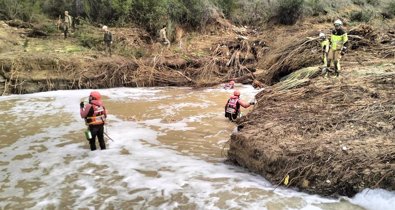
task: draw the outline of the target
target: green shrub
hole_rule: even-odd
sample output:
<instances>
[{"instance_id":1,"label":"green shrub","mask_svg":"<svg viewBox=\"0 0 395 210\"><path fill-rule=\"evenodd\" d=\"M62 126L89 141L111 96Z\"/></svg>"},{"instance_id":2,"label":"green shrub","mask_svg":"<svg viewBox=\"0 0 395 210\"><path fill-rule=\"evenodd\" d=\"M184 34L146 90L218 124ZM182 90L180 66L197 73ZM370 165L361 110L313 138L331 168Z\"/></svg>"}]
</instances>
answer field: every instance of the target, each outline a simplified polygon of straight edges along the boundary
<instances>
[{"instance_id":1,"label":"green shrub","mask_svg":"<svg viewBox=\"0 0 395 210\"><path fill-rule=\"evenodd\" d=\"M278 2L278 6L274 15L274 17L278 22L278 23L286 25L291 25L295 23L301 17L304 3L304 0L279 0Z\"/></svg>"},{"instance_id":2,"label":"green shrub","mask_svg":"<svg viewBox=\"0 0 395 210\"><path fill-rule=\"evenodd\" d=\"M53 33L58 31L56 26L53 24L45 24L44 26L43 24L42 30L49 34Z\"/></svg>"},{"instance_id":3,"label":"green shrub","mask_svg":"<svg viewBox=\"0 0 395 210\"><path fill-rule=\"evenodd\" d=\"M77 34L80 45L87 48L100 50L102 45L102 37L97 36L89 34L90 33L79 33L81 34Z\"/></svg>"},{"instance_id":4,"label":"green shrub","mask_svg":"<svg viewBox=\"0 0 395 210\"><path fill-rule=\"evenodd\" d=\"M168 6L168 13L172 21L176 23L181 25L188 26L195 29L199 28L205 24L209 15L209 5L204 4L204 1L198 0L170 0Z\"/></svg>"},{"instance_id":5,"label":"green shrub","mask_svg":"<svg viewBox=\"0 0 395 210\"><path fill-rule=\"evenodd\" d=\"M378 6L380 4L379 0L367 0L367 3L373 6Z\"/></svg>"},{"instance_id":6,"label":"green shrub","mask_svg":"<svg viewBox=\"0 0 395 210\"><path fill-rule=\"evenodd\" d=\"M3 17L3 19L20 19L27 22L31 22L33 15L41 12L40 3L39 1L23 0L0 0L0 17Z\"/></svg>"},{"instance_id":7,"label":"green shrub","mask_svg":"<svg viewBox=\"0 0 395 210\"><path fill-rule=\"evenodd\" d=\"M365 4L365 0L352 0L353 3L357 5L362 6Z\"/></svg>"},{"instance_id":8,"label":"green shrub","mask_svg":"<svg viewBox=\"0 0 395 210\"><path fill-rule=\"evenodd\" d=\"M271 15L271 9L269 9L269 5L266 1L258 0L253 0L249 1L240 1L236 4L235 8L232 12L231 16L228 17L235 23L241 25L260 25L262 22L267 20Z\"/></svg>"},{"instance_id":9,"label":"green shrub","mask_svg":"<svg viewBox=\"0 0 395 210\"><path fill-rule=\"evenodd\" d=\"M327 13L327 9L324 7L326 7L325 3L321 0L306 0L305 3L306 8L307 12L311 15L316 16Z\"/></svg>"},{"instance_id":10,"label":"green shrub","mask_svg":"<svg viewBox=\"0 0 395 210\"><path fill-rule=\"evenodd\" d=\"M237 8L237 0L213 0L214 4L221 9L225 16L225 17L230 18L233 14ZM257 2L263 2L261 1L254 1Z\"/></svg>"},{"instance_id":11,"label":"green shrub","mask_svg":"<svg viewBox=\"0 0 395 210\"><path fill-rule=\"evenodd\" d=\"M361 11L355 11L350 14L350 19L351 21L360 22L368 22L373 18L374 14L375 13L371 10L363 10Z\"/></svg>"},{"instance_id":12,"label":"green shrub","mask_svg":"<svg viewBox=\"0 0 395 210\"><path fill-rule=\"evenodd\" d=\"M43 12L53 18L55 18L59 16L60 15L62 15L63 18L64 12L65 11L69 11L69 14L73 16L74 16L74 14L72 9L73 1L75 0L42 0L42 8Z\"/></svg>"},{"instance_id":13,"label":"green shrub","mask_svg":"<svg viewBox=\"0 0 395 210\"><path fill-rule=\"evenodd\" d=\"M162 24L166 24L167 13L167 9L165 3L164 5L164 1L158 0L136 0L132 3L131 12L131 16L133 21L137 24L145 28L148 32L152 34L156 34L156 31L164 25Z\"/></svg>"},{"instance_id":14,"label":"green shrub","mask_svg":"<svg viewBox=\"0 0 395 210\"><path fill-rule=\"evenodd\" d=\"M390 2L386 8L385 9L386 13L391 17L394 17L395 15L395 2Z\"/></svg>"}]
</instances>

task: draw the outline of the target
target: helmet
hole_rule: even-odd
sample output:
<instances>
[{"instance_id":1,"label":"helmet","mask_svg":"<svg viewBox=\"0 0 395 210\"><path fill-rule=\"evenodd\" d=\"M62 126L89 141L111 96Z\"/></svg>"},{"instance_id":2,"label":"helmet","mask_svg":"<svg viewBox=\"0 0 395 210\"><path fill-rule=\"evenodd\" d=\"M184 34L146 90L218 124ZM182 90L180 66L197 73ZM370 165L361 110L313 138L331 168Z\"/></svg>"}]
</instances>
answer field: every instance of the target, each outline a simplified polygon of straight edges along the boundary
<instances>
[{"instance_id":1,"label":"helmet","mask_svg":"<svg viewBox=\"0 0 395 210\"><path fill-rule=\"evenodd\" d=\"M229 84L234 85L235 83L232 79L229 83Z\"/></svg>"},{"instance_id":2,"label":"helmet","mask_svg":"<svg viewBox=\"0 0 395 210\"><path fill-rule=\"evenodd\" d=\"M105 24L102 28L103 30L107 30L108 28Z\"/></svg>"},{"instance_id":3,"label":"helmet","mask_svg":"<svg viewBox=\"0 0 395 210\"><path fill-rule=\"evenodd\" d=\"M234 92L234 96L240 96L240 91L239 90L235 90Z\"/></svg>"},{"instance_id":4,"label":"helmet","mask_svg":"<svg viewBox=\"0 0 395 210\"><path fill-rule=\"evenodd\" d=\"M320 34L319 32L319 38L325 38L326 37L325 33L321 32Z\"/></svg>"},{"instance_id":5,"label":"helmet","mask_svg":"<svg viewBox=\"0 0 395 210\"><path fill-rule=\"evenodd\" d=\"M90 99L93 100L101 100L101 94L97 91L92 91L90 94Z\"/></svg>"},{"instance_id":6,"label":"helmet","mask_svg":"<svg viewBox=\"0 0 395 210\"><path fill-rule=\"evenodd\" d=\"M339 26L343 25L342 21L339 19L337 19L334 23L335 26Z\"/></svg>"}]
</instances>

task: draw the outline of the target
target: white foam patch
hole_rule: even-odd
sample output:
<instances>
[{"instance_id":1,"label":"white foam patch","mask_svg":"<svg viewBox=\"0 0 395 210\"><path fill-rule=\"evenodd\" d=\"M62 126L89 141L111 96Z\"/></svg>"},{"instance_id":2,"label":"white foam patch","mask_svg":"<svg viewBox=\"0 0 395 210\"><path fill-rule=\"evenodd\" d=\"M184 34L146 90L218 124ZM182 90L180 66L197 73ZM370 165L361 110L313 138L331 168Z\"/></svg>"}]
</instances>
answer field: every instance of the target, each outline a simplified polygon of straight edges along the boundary
<instances>
[{"instance_id":1,"label":"white foam patch","mask_svg":"<svg viewBox=\"0 0 395 210\"><path fill-rule=\"evenodd\" d=\"M385 210L394 210L395 208L395 192L390 192L385 190L379 189L366 189L354 196L351 200L352 203L359 205L369 210L378 210L376 209Z\"/></svg>"},{"instance_id":2,"label":"white foam patch","mask_svg":"<svg viewBox=\"0 0 395 210\"><path fill-rule=\"evenodd\" d=\"M111 89L100 90L100 93L108 97L113 100L123 101L126 100L140 100L151 101L155 101L171 97L160 93L162 93L167 90L163 88L113 88Z\"/></svg>"},{"instance_id":3,"label":"white foam patch","mask_svg":"<svg viewBox=\"0 0 395 210\"><path fill-rule=\"evenodd\" d=\"M194 128L190 127L187 126L189 125L185 122L180 121L178 122L166 123L160 122L163 120L159 119L151 119L153 120L149 120L143 121L141 122L148 126L155 126L160 128L160 130L174 130L183 131L194 130Z\"/></svg>"},{"instance_id":4,"label":"white foam patch","mask_svg":"<svg viewBox=\"0 0 395 210\"><path fill-rule=\"evenodd\" d=\"M198 103L200 104L194 103L174 103L176 104L168 105L162 105L157 108L163 111L162 112L166 115L173 115L183 109L197 108L201 108L203 109L208 107L214 103Z\"/></svg>"},{"instance_id":5,"label":"white foam patch","mask_svg":"<svg viewBox=\"0 0 395 210\"><path fill-rule=\"evenodd\" d=\"M206 93L216 92L214 93L221 92L228 93L231 95L233 94L234 90L240 90L241 94L241 96L253 97L254 96L261 91L261 90L253 88L251 85L244 85L237 83L234 89L226 89L222 88L223 86L212 88L208 88L203 91Z\"/></svg>"}]
</instances>

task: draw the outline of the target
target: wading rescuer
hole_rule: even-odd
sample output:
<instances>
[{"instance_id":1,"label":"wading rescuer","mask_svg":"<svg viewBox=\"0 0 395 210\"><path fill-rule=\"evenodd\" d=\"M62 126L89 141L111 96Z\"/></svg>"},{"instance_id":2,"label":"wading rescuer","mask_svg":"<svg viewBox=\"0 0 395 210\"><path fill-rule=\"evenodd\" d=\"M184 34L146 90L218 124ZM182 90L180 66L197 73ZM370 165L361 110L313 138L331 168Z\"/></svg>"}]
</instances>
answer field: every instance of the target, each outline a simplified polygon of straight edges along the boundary
<instances>
[{"instance_id":1,"label":"wading rescuer","mask_svg":"<svg viewBox=\"0 0 395 210\"><path fill-rule=\"evenodd\" d=\"M255 102L250 102L248 103L240 99L240 92L239 90L235 90L233 94L228 100L225 106L225 118L226 116L229 120L233 121L238 117L240 116L240 106L244 107L242 108L247 108L251 106L251 105L255 105Z\"/></svg>"},{"instance_id":2,"label":"wading rescuer","mask_svg":"<svg viewBox=\"0 0 395 210\"><path fill-rule=\"evenodd\" d=\"M328 58L327 67L329 68L331 64L332 60L334 64L335 74L338 77L341 66L340 68L340 60L342 55L344 55L347 49L346 44L348 40L348 38L347 34L343 28L342 29L343 24L341 20L336 20L334 23L335 28L332 32L332 34L330 38L330 49L328 54Z\"/></svg>"},{"instance_id":3,"label":"wading rescuer","mask_svg":"<svg viewBox=\"0 0 395 210\"><path fill-rule=\"evenodd\" d=\"M86 124L88 125L88 129L90 133L89 137L87 137L89 142L91 151L96 150L96 146L95 142L96 136L97 136L101 150L106 149L104 138L104 126L107 115L107 112L101 100L101 94L97 91L92 91L89 96L89 103L84 106L84 102L80 102L80 113L81 117L85 119Z\"/></svg>"},{"instance_id":4,"label":"wading rescuer","mask_svg":"<svg viewBox=\"0 0 395 210\"><path fill-rule=\"evenodd\" d=\"M232 79L230 82L225 84L224 87L224 89L233 89L235 84L235 83Z\"/></svg>"}]
</instances>

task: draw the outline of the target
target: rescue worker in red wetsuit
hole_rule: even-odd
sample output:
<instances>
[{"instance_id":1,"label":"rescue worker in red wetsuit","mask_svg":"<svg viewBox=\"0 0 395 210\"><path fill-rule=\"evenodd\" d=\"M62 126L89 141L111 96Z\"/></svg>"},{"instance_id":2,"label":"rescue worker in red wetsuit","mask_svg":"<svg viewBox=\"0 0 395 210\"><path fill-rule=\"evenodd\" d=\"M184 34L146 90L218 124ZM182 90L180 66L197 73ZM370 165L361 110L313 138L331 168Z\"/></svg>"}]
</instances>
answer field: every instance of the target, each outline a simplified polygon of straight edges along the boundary
<instances>
[{"instance_id":1,"label":"rescue worker in red wetsuit","mask_svg":"<svg viewBox=\"0 0 395 210\"><path fill-rule=\"evenodd\" d=\"M89 141L91 151L96 150L96 146L95 141L97 135L99 143L101 150L106 149L104 138L104 126L107 115L107 112L101 100L101 94L97 91L91 91L89 98L89 103L84 106L84 102L80 102L80 113L81 117L85 119L86 124L89 126L89 130L91 133L91 137Z\"/></svg>"},{"instance_id":2,"label":"rescue worker in red wetsuit","mask_svg":"<svg viewBox=\"0 0 395 210\"><path fill-rule=\"evenodd\" d=\"M230 82L224 85L224 89L233 89L234 87L235 82L232 80Z\"/></svg>"},{"instance_id":3,"label":"rescue worker in red wetsuit","mask_svg":"<svg viewBox=\"0 0 395 210\"><path fill-rule=\"evenodd\" d=\"M240 106L244 107L242 108L247 108L256 103L254 102L252 102L248 103L240 99L240 92L239 90L235 90L233 94L228 100L225 107L225 117L227 117L230 121L234 121L240 114Z\"/></svg>"}]
</instances>

